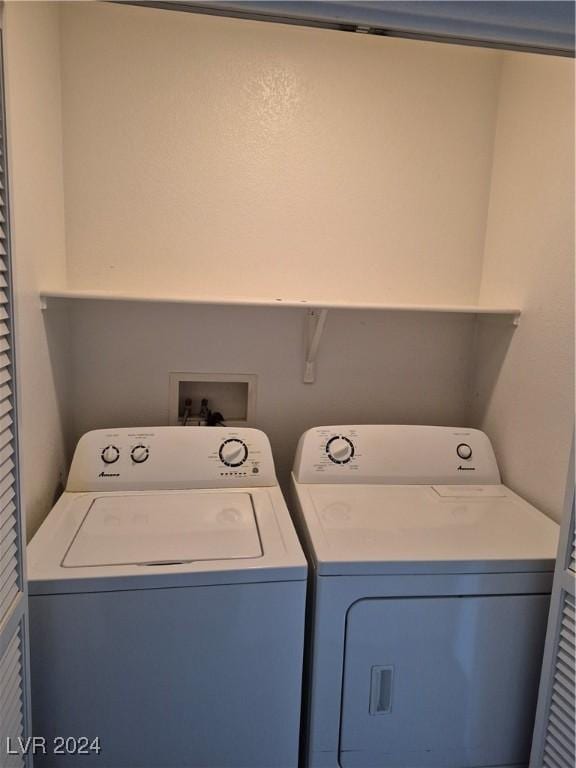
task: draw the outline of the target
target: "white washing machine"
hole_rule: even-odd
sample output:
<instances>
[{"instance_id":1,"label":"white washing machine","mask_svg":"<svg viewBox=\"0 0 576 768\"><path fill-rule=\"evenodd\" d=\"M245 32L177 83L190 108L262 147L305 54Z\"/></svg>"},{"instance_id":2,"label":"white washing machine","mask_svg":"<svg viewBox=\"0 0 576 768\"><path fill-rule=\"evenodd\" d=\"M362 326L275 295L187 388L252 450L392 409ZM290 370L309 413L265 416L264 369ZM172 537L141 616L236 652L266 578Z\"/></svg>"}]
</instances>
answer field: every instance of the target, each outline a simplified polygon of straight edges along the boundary
<instances>
[{"instance_id":1,"label":"white washing machine","mask_svg":"<svg viewBox=\"0 0 576 768\"><path fill-rule=\"evenodd\" d=\"M66 490L33 539L28 550L33 731L46 739L46 754L36 751L35 766L93 765L106 768L297 768L307 565L276 479L268 438L255 429L162 427L158 428L101 430L86 434L77 446ZM64 747L56 737L71 737Z\"/></svg>"},{"instance_id":2,"label":"white washing machine","mask_svg":"<svg viewBox=\"0 0 576 768\"><path fill-rule=\"evenodd\" d=\"M314 768L439 768L519 767L528 760L557 541L557 525L501 484L493 449L486 435L476 430L411 426L340 426L311 429L300 439L293 472L294 507L314 572L310 611L311 638L307 711L307 765Z\"/></svg>"}]
</instances>

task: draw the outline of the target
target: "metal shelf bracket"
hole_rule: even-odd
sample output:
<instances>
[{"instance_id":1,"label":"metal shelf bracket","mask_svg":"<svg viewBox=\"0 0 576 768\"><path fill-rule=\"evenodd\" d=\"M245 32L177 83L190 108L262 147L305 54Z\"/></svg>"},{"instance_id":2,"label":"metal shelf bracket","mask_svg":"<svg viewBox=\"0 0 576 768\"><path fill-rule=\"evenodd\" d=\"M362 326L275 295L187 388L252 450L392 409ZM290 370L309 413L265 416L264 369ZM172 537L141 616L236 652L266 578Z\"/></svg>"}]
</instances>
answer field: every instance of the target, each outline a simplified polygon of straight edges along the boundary
<instances>
[{"instance_id":1,"label":"metal shelf bracket","mask_svg":"<svg viewBox=\"0 0 576 768\"><path fill-rule=\"evenodd\" d=\"M307 342L304 371L304 375L303 379L304 383L314 383L316 378L316 360L328 313L328 309L310 309L307 313Z\"/></svg>"}]
</instances>

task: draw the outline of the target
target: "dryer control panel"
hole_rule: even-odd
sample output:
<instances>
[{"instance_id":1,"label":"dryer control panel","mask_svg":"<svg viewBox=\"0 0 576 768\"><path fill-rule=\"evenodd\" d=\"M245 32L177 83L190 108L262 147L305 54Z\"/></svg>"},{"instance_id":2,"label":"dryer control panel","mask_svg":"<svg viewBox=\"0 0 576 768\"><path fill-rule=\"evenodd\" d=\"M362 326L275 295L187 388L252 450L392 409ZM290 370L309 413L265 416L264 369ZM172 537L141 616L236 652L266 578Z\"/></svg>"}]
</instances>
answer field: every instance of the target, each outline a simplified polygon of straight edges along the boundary
<instances>
[{"instance_id":1,"label":"dryer control panel","mask_svg":"<svg viewBox=\"0 0 576 768\"><path fill-rule=\"evenodd\" d=\"M481 431L472 429L429 426L364 425L315 427L302 435L298 445L293 472L296 481L302 483L423 484L500 484L500 477L495 456L488 437Z\"/></svg>"},{"instance_id":2,"label":"dryer control panel","mask_svg":"<svg viewBox=\"0 0 576 768\"><path fill-rule=\"evenodd\" d=\"M246 428L182 427L153 427L149 428L123 428L88 432L79 441L74 456L66 490L72 492L97 491L248 487L277 486L271 449L267 436L259 430Z\"/></svg>"}]
</instances>

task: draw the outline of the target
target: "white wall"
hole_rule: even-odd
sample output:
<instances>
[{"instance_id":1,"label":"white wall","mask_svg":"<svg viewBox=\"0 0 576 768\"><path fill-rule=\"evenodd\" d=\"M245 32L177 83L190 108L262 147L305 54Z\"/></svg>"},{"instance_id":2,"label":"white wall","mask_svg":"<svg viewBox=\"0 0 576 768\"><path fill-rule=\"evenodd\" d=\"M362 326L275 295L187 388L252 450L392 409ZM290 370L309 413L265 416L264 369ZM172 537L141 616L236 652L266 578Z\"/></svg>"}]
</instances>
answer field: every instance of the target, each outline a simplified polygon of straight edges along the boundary
<instances>
[{"instance_id":1,"label":"white wall","mask_svg":"<svg viewBox=\"0 0 576 768\"><path fill-rule=\"evenodd\" d=\"M68 274L71 287L141 292L408 302L474 302L478 296L501 54L493 51L381 38L100 3L65 3L62 9L62 48Z\"/></svg>"},{"instance_id":2,"label":"white wall","mask_svg":"<svg viewBox=\"0 0 576 768\"><path fill-rule=\"evenodd\" d=\"M302 384L305 319L305 310L206 307L104 302L85 302L74 307L71 319L73 331L74 388L71 404L76 437L92 427L168 424L169 372L174 371L257 373L258 396L255 426L265 429L271 440L280 481L286 483L299 436L306 428L321 424L386 422L390 423L465 424L469 390L474 319L438 314L423 321L418 315L342 311L329 313L317 366L317 382L313 385Z\"/></svg>"},{"instance_id":3,"label":"white wall","mask_svg":"<svg viewBox=\"0 0 576 768\"><path fill-rule=\"evenodd\" d=\"M72 440L91 427L168 423L168 375L172 371L257 373L259 382L256 425L270 433L282 481L287 477L297 437L306 427L323 422L384 422L480 425L493 437L506 481L552 516L559 514L572 406L572 314L570 114L573 106L569 61L507 54L500 91L501 53L92 3L66 3L61 9L65 208L62 199L58 63L58 12L49 4L18 4L11 11L15 39L8 51L13 146L14 208L20 292L25 470L32 529L49 507L55 481L64 462L66 429ZM65 313L50 307L44 328L37 304L37 286L60 287L70 286L139 292L323 298L357 301L516 303L526 308L519 329L482 321L478 337L476 382L472 320L462 317L330 312L315 386L302 385L304 311L102 303L72 306L69 358Z\"/></svg>"},{"instance_id":4,"label":"white wall","mask_svg":"<svg viewBox=\"0 0 576 768\"><path fill-rule=\"evenodd\" d=\"M477 388L473 420L491 436L503 468L504 481L557 520L561 514L574 417L574 61L530 55L507 54L503 66L483 276L480 301L518 305L524 308L519 328L513 333L489 323L481 325L477 362Z\"/></svg>"},{"instance_id":5,"label":"white wall","mask_svg":"<svg viewBox=\"0 0 576 768\"><path fill-rule=\"evenodd\" d=\"M6 2L4 11L5 75L7 98L7 128L11 202L13 258L16 300L17 357L18 361L21 464L21 485L28 536L34 531L50 508L59 481L66 468L65 415L68 382L66 349L67 331L66 311L56 309L50 313L45 326L38 295L39 286L64 281L66 276L64 227L62 145L60 101L59 8L54 3Z\"/></svg>"}]
</instances>

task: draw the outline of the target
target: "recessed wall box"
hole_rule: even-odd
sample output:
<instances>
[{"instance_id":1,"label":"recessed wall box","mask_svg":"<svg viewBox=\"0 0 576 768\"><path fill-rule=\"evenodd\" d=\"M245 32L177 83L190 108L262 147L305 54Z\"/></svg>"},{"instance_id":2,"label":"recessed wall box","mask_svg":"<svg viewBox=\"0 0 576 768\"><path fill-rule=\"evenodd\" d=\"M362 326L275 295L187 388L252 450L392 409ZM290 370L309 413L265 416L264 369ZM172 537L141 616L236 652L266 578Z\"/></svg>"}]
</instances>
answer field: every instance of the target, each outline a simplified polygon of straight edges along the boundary
<instances>
[{"instance_id":1,"label":"recessed wall box","mask_svg":"<svg viewBox=\"0 0 576 768\"><path fill-rule=\"evenodd\" d=\"M253 374L241 374L174 372L169 375L170 382L169 405L169 425L182 425L185 418L189 426L198 425L202 399L207 399L209 409L213 412L221 412L225 425L234 426L253 426L255 417L257 375Z\"/></svg>"}]
</instances>

